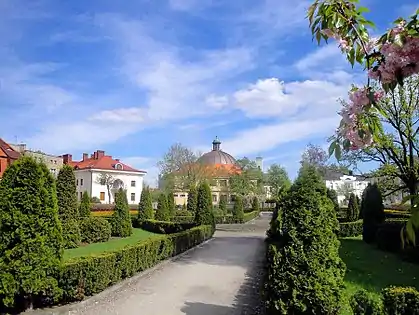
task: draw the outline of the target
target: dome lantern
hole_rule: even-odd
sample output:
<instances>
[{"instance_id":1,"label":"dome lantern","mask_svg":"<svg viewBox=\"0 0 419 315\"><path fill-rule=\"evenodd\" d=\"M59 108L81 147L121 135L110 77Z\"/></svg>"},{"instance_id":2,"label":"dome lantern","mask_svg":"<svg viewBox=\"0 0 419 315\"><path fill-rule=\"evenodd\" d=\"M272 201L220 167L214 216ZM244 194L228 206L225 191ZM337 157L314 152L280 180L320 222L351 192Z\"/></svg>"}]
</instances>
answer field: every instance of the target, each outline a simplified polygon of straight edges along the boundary
<instances>
[{"instance_id":1,"label":"dome lantern","mask_svg":"<svg viewBox=\"0 0 419 315\"><path fill-rule=\"evenodd\" d=\"M212 143L213 147L212 151L213 150L214 151L218 151L220 150L220 146L221 142L218 138L218 136L216 136L216 137L213 141Z\"/></svg>"}]
</instances>

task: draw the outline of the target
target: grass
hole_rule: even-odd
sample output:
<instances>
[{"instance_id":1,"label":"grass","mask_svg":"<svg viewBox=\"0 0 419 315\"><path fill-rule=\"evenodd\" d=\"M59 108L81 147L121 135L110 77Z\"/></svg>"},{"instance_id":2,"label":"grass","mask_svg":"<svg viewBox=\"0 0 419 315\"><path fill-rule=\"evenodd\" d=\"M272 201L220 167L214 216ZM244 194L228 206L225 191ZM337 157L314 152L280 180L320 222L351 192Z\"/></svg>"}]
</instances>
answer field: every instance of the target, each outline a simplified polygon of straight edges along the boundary
<instances>
[{"instance_id":1,"label":"grass","mask_svg":"<svg viewBox=\"0 0 419 315\"><path fill-rule=\"evenodd\" d=\"M373 245L369 245L365 243L359 238L341 238L340 256L346 264L347 268L345 279L345 298L347 302L342 314L352 314L348 303L349 297L358 290L362 288L372 293L378 300L380 297L380 293L382 289L390 285L403 286L412 286L419 289L419 265L402 261L397 255L376 249Z\"/></svg>"},{"instance_id":2,"label":"grass","mask_svg":"<svg viewBox=\"0 0 419 315\"><path fill-rule=\"evenodd\" d=\"M159 236L159 235L140 229L133 229L133 233L130 237L124 238L111 238L108 242L96 243L91 244L72 249L65 250L64 255L64 260L67 260L78 257L96 255L105 252L114 251L123 247L127 245L131 245L148 238L153 237Z\"/></svg>"}]
</instances>

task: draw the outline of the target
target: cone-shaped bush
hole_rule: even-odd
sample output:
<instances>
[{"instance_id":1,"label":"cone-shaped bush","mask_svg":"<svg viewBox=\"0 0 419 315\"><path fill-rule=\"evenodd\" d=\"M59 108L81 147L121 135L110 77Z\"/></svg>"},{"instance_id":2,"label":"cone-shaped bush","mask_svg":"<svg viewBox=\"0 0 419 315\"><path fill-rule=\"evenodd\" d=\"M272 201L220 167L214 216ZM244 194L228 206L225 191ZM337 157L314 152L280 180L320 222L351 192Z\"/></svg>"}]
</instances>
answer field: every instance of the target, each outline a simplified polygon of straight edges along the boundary
<instances>
[{"instance_id":1,"label":"cone-shaped bush","mask_svg":"<svg viewBox=\"0 0 419 315\"><path fill-rule=\"evenodd\" d=\"M327 188L327 196L332 202L334 206L334 208L337 213L339 213L340 209L339 203L338 201L338 197L336 191L332 189Z\"/></svg>"},{"instance_id":2,"label":"cone-shaped bush","mask_svg":"<svg viewBox=\"0 0 419 315\"><path fill-rule=\"evenodd\" d=\"M5 305L9 307L25 305L30 308L35 297L46 294L51 297L57 297L60 292L55 277L59 270L63 253L62 230L58 215L55 181L45 165L40 165L33 159L29 157L21 157L6 170L0 183L0 306Z\"/></svg>"},{"instance_id":3,"label":"cone-shaped bush","mask_svg":"<svg viewBox=\"0 0 419 315\"><path fill-rule=\"evenodd\" d=\"M163 193L162 193L159 195L157 208L156 212L155 219L159 221L170 221L170 215L167 203L167 199L165 194Z\"/></svg>"},{"instance_id":4,"label":"cone-shaped bush","mask_svg":"<svg viewBox=\"0 0 419 315\"><path fill-rule=\"evenodd\" d=\"M260 206L258 198L255 196L252 200L252 211L256 211L259 212L260 210Z\"/></svg>"},{"instance_id":5,"label":"cone-shaped bush","mask_svg":"<svg viewBox=\"0 0 419 315\"><path fill-rule=\"evenodd\" d=\"M115 194L115 209L111 220L112 232L112 236L119 237L129 237L132 233L132 225L128 202L126 192L124 189L120 188Z\"/></svg>"},{"instance_id":6,"label":"cone-shaped bush","mask_svg":"<svg viewBox=\"0 0 419 315\"><path fill-rule=\"evenodd\" d=\"M64 244L65 248L73 248L77 247L81 241L81 237L78 222L79 218L76 188L76 181L74 171L72 167L68 165L64 165L60 170L57 179L57 192L59 215L62 224Z\"/></svg>"},{"instance_id":7,"label":"cone-shaped bush","mask_svg":"<svg viewBox=\"0 0 419 315\"><path fill-rule=\"evenodd\" d=\"M82 199L79 206L79 215L81 218L85 218L90 217L91 213L91 209L92 207L91 203L91 199L87 191L85 191L84 193L83 191Z\"/></svg>"},{"instance_id":8,"label":"cone-shaped bush","mask_svg":"<svg viewBox=\"0 0 419 315\"><path fill-rule=\"evenodd\" d=\"M213 209L212 199L212 195L210 187L207 182L204 182L199 185L198 189L197 208L195 214L195 218L194 222L198 225L211 225L215 226L215 219Z\"/></svg>"},{"instance_id":9,"label":"cone-shaped bush","mask_svg":"<svg viewBox=\"0 0 419 315\"><path fill-rule=\"evenodd\" d=\"M366 243L370 243L374 242L376 233L378 227L385 219L384 207L381 192L376 184L371 184L366 187L365 192L363 195L362 205L363 225L363 239Z\"/></svg>"},{"instance_id":10,"label":"cone-shaped bush","mask_svg":"<svg viewBox=\"0 0 419 315\"><path fill-rule=\"evenodd\" d=\"M338 314L342 303L341 295L345 270L345 266L339 255L339 242L336 235L338 224L333 206L326 194L326 188L315 168L304 166L300 171L298 178L291 188L284 201L284 210L281 217L280 237L269 244L267 256L268 260L268 275L265 289L267 300L267 314Z\"/></svg>"},{"instance_id":11,"label":"cone-shaped bush","mask_svg":"<svg viewBox=\"0 0 419 315\"><path fill-rule=\"evenodd\" d=\"M191 185L188 193L187 204L187 210L193 214L194 215L196 214L198 198L197 189L195 185Z\"/></svg>"},{"instance_id":12,"label":"cone-shaped bush","mask_svg":"<svg viewBox=\"0 0 419 315\"><path fill-rule=\"evenodd\" d=\"M173 192L170 192L167 197L167 202L168 208L170 219L171 221L174 218L176 209L175 207L175 203L174 196Z\"/></svg>"},{"instance_id":13,"label":"cone-shaped bush","mask_svg":"<svg viewBox=\"0 0 419 315\"><path fill-rule=\"evenodd\" d=\"M233 219L235 222L242 223L244 219L243 200L241 196L236 196L234 203L232 214L233 215Z\"/></svg>"},{"instance_id":14,"label":"cone-shaped bush","mask_svg":"<svg viewBox=\"0 0 419 315\"><path fill-rule=\"evenodd\" d=\"M142 192L140 201L139 205L138 220L140 223L145 221L146 220L150 220L154 219L154 213L152 203L152 198L151 193L149 189L149 187L145 187Z\"/></svg>"},{"instance_id":15,"label":"cone-shaped bush","mask_svg":"<svg viewBox=\"0 0 419 315\"><path fill-rule=\"evenodd\" d=\"M221 198L219 203L219 207L220 213L221 211L223 215L226 215L227 213L227 202L225 198Z\"/></svg>"},{"instance_id":16,"label":"cone-shaped bush","mask_svg":"<svg viewBox=\"0 0 419 315\"><path fill-rule=\"evenodd\" d=\"M359 217L359 207L357 198L355 194L353 192L350 196L348 204L347 213L347 221L350 222L357 221Z\"/></svg>"}]
</instances>

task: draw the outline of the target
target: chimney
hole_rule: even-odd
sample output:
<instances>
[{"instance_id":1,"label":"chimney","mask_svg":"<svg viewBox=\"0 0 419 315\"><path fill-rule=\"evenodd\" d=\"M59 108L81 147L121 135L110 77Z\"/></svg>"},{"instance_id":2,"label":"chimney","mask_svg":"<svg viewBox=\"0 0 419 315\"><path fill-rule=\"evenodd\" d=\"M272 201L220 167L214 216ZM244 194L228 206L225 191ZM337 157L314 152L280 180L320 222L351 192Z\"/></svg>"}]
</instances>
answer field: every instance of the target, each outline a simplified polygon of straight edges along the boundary
<instances>
[{"instance_id":1,"label":"chimney","mask_svg":"<svg viewBox=\"0 0 419 315\"><path fill-rule=\"evenodd\" d=\"M86 161L88 158L88 153L83 153L83 161Z\"/></svg>"},{"instance_id":2,"label":"chimney","mask_svg":"<svg viewBox=\"0 0 419 315\"><path fill-rule=\"evenodd\" d=\"M65 164L69 164L67 163L72 162L72 155L70 154L65 154L61 157L63 158L63 163Z\"/></svg>"},{"instance_id":3,"label":"chimney","mask_svg":"<svg viewBox=\"0 0 419 315\"><path fill-rule=\"evenodd\" d=\"M96 158L99 159L105 156L105 151L101 150L97 150L96 153Z\"/></svg>"}]
</instances>

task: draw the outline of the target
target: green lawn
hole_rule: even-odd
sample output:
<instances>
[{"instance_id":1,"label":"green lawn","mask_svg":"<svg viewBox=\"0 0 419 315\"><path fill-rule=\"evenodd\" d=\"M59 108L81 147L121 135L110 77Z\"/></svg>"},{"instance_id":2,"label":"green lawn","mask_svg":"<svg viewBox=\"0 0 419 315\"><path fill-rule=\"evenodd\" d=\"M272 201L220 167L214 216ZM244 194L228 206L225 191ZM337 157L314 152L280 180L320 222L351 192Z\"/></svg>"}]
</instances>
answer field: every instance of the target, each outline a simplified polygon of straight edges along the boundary
<instances>
[{"instance_id":1,"label":"green lawn","mask_svg":"<svg viewBox=\"0 0 419 315\"><path fill-rule=\"evenodd\" d=\"M121 248L127 245L134 244L141 240L147 239L147 238L159 236L159 234L155 234L141 229L133 229L133 233L130 237L124 238L111 238L108 242L98 243L91 244L84 246L78 248L65 250L64 255L64 260L68 260L72 258L84 256L88 256L98 254L104 252L113 251Z\"/></svg>"},{"instance_id":2,"label":"green lawn","mask_svg":"<svg viewBox=\"0 0 419 315\"><path fill-rule=\"evenodd\" d=\"M381 290L385 287L391 285L408 286L412 286L419 289L419 265L405 262L400 259L397 255L379 250L372 245L368 245L359 238L342 238L341 241L340 255L346 264L347 268L345 279L346 288L345 293L346 301L355 292L359 289L363 288L374 294L378 300ZM352 314L347 303L346 307L342 314Z\"/></svg>"}]
</instances>

